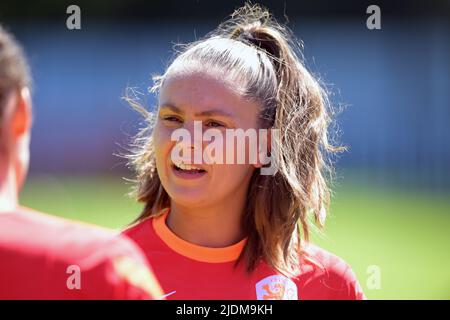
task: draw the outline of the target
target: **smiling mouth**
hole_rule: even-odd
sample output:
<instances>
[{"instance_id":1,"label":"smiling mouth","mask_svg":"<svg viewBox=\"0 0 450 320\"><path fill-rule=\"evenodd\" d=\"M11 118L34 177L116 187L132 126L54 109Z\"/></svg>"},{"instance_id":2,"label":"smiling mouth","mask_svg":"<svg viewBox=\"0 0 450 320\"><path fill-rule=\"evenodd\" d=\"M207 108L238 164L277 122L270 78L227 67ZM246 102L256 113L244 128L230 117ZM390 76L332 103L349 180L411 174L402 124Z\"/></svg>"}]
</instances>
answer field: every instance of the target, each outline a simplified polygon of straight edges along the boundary
<instances>
[{"instance_id":1,"label":"smiling mouth","mask_svg":"<svg viewBox=\"0 0 450 320\"><path fill-rule=\"evenodd\" d=\"M173 164L173 168L177 171L181 173L194 174L206 173L206 170L203 169L197 166L193 165L185 164L182 163L178 164Z\"/></svg>"}]
</instances>

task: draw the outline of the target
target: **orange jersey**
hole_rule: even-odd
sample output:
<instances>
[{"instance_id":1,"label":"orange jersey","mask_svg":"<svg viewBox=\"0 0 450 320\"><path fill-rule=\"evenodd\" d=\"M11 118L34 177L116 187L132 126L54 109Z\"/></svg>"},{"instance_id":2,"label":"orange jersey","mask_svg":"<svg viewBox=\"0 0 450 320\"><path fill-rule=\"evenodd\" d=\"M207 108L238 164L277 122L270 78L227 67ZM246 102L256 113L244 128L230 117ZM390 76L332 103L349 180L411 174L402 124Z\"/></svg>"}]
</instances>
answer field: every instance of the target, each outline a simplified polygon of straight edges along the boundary
<instances>
[{"instance_id":1,"label":"orange jersey","mask_svg":"<svg viewBox=\"0 0 450 320\"><path fill-rule=\"evenodd\" d=\"M139 248L128 239L109 230L70 221L36 212L25 208L21 208L13 212L0 213L0 299L147 299L160 298L162 294L160 287L150 271L148 263Z\"/></svg>"},{"instance_id":2,"label":"orange jersey","mask_svg":"<svg viewBox=\"0 0 450 320\"><path fill-rule=\"evenodd\" d=\"M297 277L287 277L272 269L262 261L250 275L241 263L235 267L235 263L239 256L245 244L245 240L226 248L209 248L196 245L185 241L174 234L167 226L165 222L170 210L166 209L159 217L146 219L124 231L124 234L134 240L144 251L165 293L167 299L196 299L203 299L226 300L230 299L247 300L273 300L322 299L365 299L364 295L352 270L342 259L324 250L310 244L304 250L315 263L301 258L300 273Z\"/></svg>"}]
</instances>

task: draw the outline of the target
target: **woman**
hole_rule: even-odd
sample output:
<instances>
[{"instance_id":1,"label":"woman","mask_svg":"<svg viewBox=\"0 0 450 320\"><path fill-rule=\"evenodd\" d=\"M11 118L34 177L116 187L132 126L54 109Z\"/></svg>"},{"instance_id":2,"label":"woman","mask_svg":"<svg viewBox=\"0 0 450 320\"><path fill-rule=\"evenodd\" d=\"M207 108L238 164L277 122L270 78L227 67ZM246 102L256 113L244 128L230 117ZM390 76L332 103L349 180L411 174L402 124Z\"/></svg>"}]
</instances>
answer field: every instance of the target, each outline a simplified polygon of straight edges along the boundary
<instances>
[{"instance_id":1,"label":"woman","mask_svg":"<svg viewBox=\"0 0 450 320\"><path fill-rule=\"evenodd\" d=\"M168 299L363 299L364 295L350 267L338 257L308 243L310 214L319 225L323 226L329 194L324 177L326 152L335 152L341 150L328 144L327 131L330 120L327 110L327 97L317 80L307 71L296 53L296 43L286 28L278 24L265 9L255 5L246 5L232 14L231 18L201 40L190 44L176 57L162 76L158 77L152 91L159 93L159 104L155 114L147 112L135 102L130 102L148 118L149 125L137 136L135 152L129 157L137 175L136 198L146 206L134 225L123 232L143 248ZM252 161L252 143L243 147L235 140L217 139L238 130L248 132L257 131L257 161ZM213 143L226 141L213 152L204 152ZM198 138L198 128L215 133ZM237 161L239 151L245 154L245 162ZM229 162L217 161L222 152Z\"/></svg>"}]
</instances>

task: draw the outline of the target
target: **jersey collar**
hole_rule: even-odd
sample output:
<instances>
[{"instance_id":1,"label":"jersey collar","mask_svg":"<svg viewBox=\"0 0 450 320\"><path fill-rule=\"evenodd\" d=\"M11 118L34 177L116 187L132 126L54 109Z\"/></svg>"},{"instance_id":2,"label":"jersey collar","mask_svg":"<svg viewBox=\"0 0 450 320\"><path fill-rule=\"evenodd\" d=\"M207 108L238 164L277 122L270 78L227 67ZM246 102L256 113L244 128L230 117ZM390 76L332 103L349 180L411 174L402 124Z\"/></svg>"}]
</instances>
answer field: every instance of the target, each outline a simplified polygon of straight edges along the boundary
<instances>
[{"instance_id":1,"label":"jersey collar","mask_svg":"<svg viewBox=\"0 0 450 320\"><path fill-rule=\"evenodd\" d=\"M246 238L235 244L224 248L213 248L200 246L186 241L180 238L170 230L166 224L166 220L171 209L167 208L163 210L161 214L153 218L153 227L156 233L166 245L179 254L197 261L211 263L223 263L237 260L242 251L247 239Z\"/></svg>"}]
</instances>

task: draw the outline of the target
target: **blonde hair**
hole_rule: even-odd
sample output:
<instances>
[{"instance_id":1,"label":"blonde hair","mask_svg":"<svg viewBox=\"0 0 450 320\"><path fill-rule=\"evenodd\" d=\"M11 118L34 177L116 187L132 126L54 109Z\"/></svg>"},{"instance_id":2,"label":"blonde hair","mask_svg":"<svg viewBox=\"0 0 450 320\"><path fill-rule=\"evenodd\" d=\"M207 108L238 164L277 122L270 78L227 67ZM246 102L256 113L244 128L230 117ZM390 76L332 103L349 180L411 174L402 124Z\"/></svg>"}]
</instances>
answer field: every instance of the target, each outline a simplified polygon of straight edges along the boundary
<instances>
[{"instance_id":1,"label":"blonde hair","mask_svg":"<svg viewBox=\"0 0 450 320\"><path fill-rule=\"evenodd\" d=\"M249 272L253 271L261 259L281 273L292 275L298 273L300 240L308 241L310 225L309 216L313 217L319 227L323 227L330 194L325 177L325 171L330 172L331 167L326 160L326 154L341 151L344 147L334 147L329 143L328 132L330 121L328 96L325 90L304 66L300 45L289 30L277 23L266 9L258 5L247 4L233 12L231 17L203 39L189 44L180 51L163 75L154 77L155 83L150 92L158 92L168 74L176 67L220 71L229 78L243 84L242 96L259 103L260 127L279 129L279 137L274 141L275 149L270 151L277 157L278 169L274 175L261 175L259 170L255 170L250 182L246 207L242 219L242 225L247 234L247 241L238 262L244 261ZM137 221L157 215L162 209L170 206L169 196L162 186L156 169L153 143L151 134L155 116L129 97L130 104L146 116L149 125L136 136L133 153L129 156L129 163L136 172L137 182L133 194L138 201L146 204Z\"/></svg>"}]
</instances>

